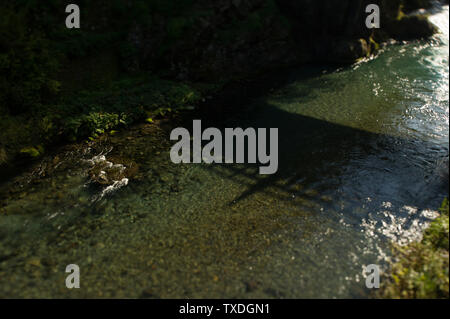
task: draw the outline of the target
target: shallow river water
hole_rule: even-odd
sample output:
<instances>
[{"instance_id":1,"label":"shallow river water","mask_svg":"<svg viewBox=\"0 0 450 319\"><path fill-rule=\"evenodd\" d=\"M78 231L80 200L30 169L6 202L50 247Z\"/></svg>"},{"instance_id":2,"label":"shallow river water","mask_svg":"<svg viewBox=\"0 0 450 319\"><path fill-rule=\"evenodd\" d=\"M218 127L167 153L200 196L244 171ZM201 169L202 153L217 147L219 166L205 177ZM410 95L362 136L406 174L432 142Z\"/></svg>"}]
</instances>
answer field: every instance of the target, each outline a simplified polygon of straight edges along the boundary
<instances>
[{"instance_id":1,"label":"shallow river water","mask_svg":"<svg viewBox=\"0 0 450 319\"><path fill-rule=\"evenodd\" d=\"M375 264L385 267L392 243L404 244L419 239L424 228L437 214L437 210L448 189L449 120L448 7L430 18L444 31L430 41L391 45L376 58L341 70L318 67L307 67L283 73L283 84L252 99L240 113L222 120L201 117L203 126L218 125L229 127L279 127L279 169L276 175L260 176L256 165L172 164L169 157L169 129L151 124L140 125L100 141L67 147L31 167L30 171L0 184L0 297L51 297L238 298L369 297L362 273L364 265ZM107 188L89 182L87 160L103 154L107 160L136 168L128 184ZM65 269L67 264L78 264L81 271L81 288L69 290L65 285Z\"/></svg>"}]
</instances>

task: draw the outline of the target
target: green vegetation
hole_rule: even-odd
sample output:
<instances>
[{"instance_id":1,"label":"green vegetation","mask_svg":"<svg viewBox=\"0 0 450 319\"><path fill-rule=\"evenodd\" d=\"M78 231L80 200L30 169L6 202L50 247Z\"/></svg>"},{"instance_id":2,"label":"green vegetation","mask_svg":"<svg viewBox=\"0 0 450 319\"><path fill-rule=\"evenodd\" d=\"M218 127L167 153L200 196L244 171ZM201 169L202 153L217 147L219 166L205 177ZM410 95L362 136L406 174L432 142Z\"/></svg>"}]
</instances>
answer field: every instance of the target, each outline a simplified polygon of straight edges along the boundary
<instances>
[{"instance_id":1,"label":"green vegetation","mask_svg":"<svg viewBox=\"0 0 450 319\"><path fill-rule=\"evenodd\" d=\"M449 206L448 199L445 199L440 209L441 215L431 223L430 227L426 230L423 238L421 242L411 244L404 247L394 247L394 254L398 260L391 265L391 270L384 280L378 296L384 298L449 298Z\"/></svg>"},{"instance_id":2,"label":"green vegetation","mask_svg":"<svg viewBox=\"0 0 450 319\"><path fill-rule=\"evenodd\" d=\"M60 0L42 2L19 0L12 0L0 8L0 127L0 165L13 161L16 156L32 158L39 157L52 144L96 137L100 135L145 119L158 117L184 108L191 108L199 101L201 93L188 84L165 80L148 71L149 65L130 71L126 68L138 58L139 53L134 44L128 38L132 23L138 23L142 28L152 28L154 16L170 16L161 46L168 48L175 38L181 37L185 28L193 22L182 15L188 15L194 0L177 1L145 0L135 1L131 4L118 0L94 3L81 0L77 3L82 9L82 26L80 30L66 29L63 22L65 2Z\"/></svg>"},{"instance_id":3,"label":"green vegetation","mask_svg":"<svg viewBox=\"0 0 450 319\"><path fill-rule=\"evenodd\" d=\"M0 166L18 156L33 158L41 156L52 144L96 137L136 122L146 120L151 123L153 118L185 108L191 109L201 98L201 92L210 92L225 82L219 77L215 83L195 84L196 89L190 84L160 79L169 69L167 58L171 53L190 33L194 33L199 22L215 14L214 8L198 4L202 1L194 0L168 1L164 0L138 0L131 3L119 0L95 3L85 0L76 3L82 8L82 29L66 29L64 22L65 1L53 0L42 2L23 0L12 0L0 8L0 73ZM227 23L219 28L230 29L234 38L243 25L248 32L261 30L262 26L261 20L277 8L272 0L240 22ZM144 34L150 35L153 49L149 58L142 57L142 41L148 37ZM163 74L158 76L156 69L160 69Z\"/></svg>"},{"instance_id":4,"label":"green vegetation","mask_svg":"<svg viewBox=\"0 0 450 319\"><path fill-rule=\"evenodd\" d=\"M24 11L15 12L12 7L2 7L0 11L0 72L2 75L0 78L0 110L2 113L6 112L17 113L25 111L31 108L37 108L49 98L59 91L59 82L54 79L54 77L58 64L56 59L52 55L49 50L49 41L40 33L36 30L29 30Z\"/></svg>"},{"instance_id":5,"label":"green vegetation","mask_svg":"<svg viewBox=\"0 0 450 319\"><path fill-rule=\"evenodd\" d=\"M5 141L7 146L14 152L34 158L44 154L43 148L37 145L43 143L50 145L59 142L69 142L87 138L95 138L102 134L110 132L118 128L127 126L135 122L166 115L170 112L176 112L182 109L190 108L198 102L201 96L200 92L185 84L162 80L156 77L148 76L141 76L114 81L111 85L95 90L86 90L59 99L58 103L44 106L39 110L32 110L28 115L14 116L5 116L0 123L0 140ZM3 149L1 158L7 158Z\"/></svg>"},{"instance_id":6,"label":"green vegetation","mask_svg":"<svg viewBox=\"0 0 450 319\"><path fill-rule=\"evenodd\" d=\"M253 71L237 65L227 70L237 52L242 52L243 61L252 59L256 53L269 58L271 68L277 65L271 59L271 52L284 42L293 53L289 36L292 29L292 20L284 16L276 0L252 1L213 2L202 0L145 0L125 1L121 0L99 1L78 0L81 9L81 29L66 29L64 22L66 2L61 0L36 1L32 0L11 0L0 7L0 164L11 163L17 155L41 156L44 152L31 152L41 144L46 150L50 144L94 137L138 121L149 119L182 108L190 108L199 101L202 92L210 92L228 81L241 77ZM161 78L207 80L208 85L162 80ZM396 11L405 0L397 0L393 3L384 1ZM371 39L371 47L376 50L379 40ZM258 64L265 66L263 58Z\"/></svg>"},{"instance_id":7,"label":"green vegetation","mask_svg":"<svg viewBox=\"0 0 450 319\"><path fill-rule=\"evenodd\" d=\"M108 87L93 91L83 91L74 96L63 101L63 106L58 108L61 111L52 112L56 121L61 123L60 127L66 127L65 136L72 140L89 136L94 137L122 125L129 125L137 121L146 119L150 113L154 116L163 115L165 110L179 110L194 105L199 101L201 94L196 90L185 84L162 80L156 77L148 76L141 76L136 78L128 78L116 81Z\"/></svg>"},{"instance_id":8,"label":"green vegetation","mask_svg":"<svg viewBox=\"0 0 450 319\"><path fill-rule=\"evenodd\" d=\"M20 153L25 154L31 157L37 157L41 155L44 151L43 147L40 145L36 146L38 147L28 147L21 150Z\"/></svg>"}]
</instances>

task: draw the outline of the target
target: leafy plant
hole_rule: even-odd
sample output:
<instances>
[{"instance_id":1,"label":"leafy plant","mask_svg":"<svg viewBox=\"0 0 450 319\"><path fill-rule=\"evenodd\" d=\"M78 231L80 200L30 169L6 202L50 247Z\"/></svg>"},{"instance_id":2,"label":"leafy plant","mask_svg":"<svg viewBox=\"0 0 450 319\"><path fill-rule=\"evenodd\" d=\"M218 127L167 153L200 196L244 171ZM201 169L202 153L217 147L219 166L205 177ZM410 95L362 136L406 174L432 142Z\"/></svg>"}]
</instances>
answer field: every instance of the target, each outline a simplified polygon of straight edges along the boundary
<instances>
[{"instance_id":1,"label":"leafy plant","mask_svg":"<svg viewBox=\"0 0 450 319\"><path fill-rule=\"evenodd\" d=\"M423 240L418 243L413 243L404 247L394 247L394 256L396 256L397 261L391 265L391 269L385 277L384 283L376 296L384 298L449 298L449 213L448 200L446 197L440 209L441 216L434 220L424 234Z\"/></svg>"}]
</instances>

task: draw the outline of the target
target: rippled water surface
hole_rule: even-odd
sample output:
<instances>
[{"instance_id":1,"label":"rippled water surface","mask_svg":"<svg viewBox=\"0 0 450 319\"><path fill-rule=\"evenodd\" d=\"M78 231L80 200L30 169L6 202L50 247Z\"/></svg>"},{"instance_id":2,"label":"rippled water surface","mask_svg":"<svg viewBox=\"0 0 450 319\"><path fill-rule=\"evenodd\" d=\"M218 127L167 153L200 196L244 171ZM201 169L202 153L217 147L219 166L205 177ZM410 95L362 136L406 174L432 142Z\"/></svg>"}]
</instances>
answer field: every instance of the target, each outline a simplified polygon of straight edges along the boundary
<instances>
[{"instance_id":1,"label":"rippled water surface","mask_svg":"<svg viewBox=\"0 0 450 319\"><path fill-rule=\"evenodd\" d=\"M284 75L285 85L252 100L245 111L221 123L230 127L279 127L279 172L273 176L260 176L256 166L236 165L175 165L170 162L168 134L170 130L151 125L142 125L95 143L70 146L34 165L29 172L0 185L0 297L146 297L150 298L215 297L235 298L366 297L371 293L365 286L362 271L364 265L374 264L384 265L392 242L403 244L420 239L423 228L434 218L448 186L449 111L448 26L448 7L430 19L445 31L430 41L390 46L376 59L337 71L317 67L303 68ZM128 182L105 188L89 182L89 159L102 154L107 160L135 168ZM74 263L81 268L81 289L70 290L65 287L65 266ZM213 120L202 118L204 124L214 124Z\"/></svg>"}]
</instances>

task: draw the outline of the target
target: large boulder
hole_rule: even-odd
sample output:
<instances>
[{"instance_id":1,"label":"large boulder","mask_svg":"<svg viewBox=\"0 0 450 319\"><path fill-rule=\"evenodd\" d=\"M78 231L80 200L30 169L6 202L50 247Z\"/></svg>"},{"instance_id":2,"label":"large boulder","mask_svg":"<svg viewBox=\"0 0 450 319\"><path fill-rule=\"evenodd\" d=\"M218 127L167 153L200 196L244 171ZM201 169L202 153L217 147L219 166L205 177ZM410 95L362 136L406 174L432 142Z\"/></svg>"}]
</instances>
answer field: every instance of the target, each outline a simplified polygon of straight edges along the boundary
<instances>
[{"instance_id":1,"label":"large boulder","mask_svg":"<svg viewBox=\"0 0 450 319\"><path fill-rule=\"evenodd\" d=\"M405 16L400 19L393 21L389 26L389 35L398 40L410 40L423 38L427 38L438 32L437 27L432 24L428 19L426 15L408 15L410 16Z\"/></svg>"}]
</instances>

